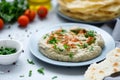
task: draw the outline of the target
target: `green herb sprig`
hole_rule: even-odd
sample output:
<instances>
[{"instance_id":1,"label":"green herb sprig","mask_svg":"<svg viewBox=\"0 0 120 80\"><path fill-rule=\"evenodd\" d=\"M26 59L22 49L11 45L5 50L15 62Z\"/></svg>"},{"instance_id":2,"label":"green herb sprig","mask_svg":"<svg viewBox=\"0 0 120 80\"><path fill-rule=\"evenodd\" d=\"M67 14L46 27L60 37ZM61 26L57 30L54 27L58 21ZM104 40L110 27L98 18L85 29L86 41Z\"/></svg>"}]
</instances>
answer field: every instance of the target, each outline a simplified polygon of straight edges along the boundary
<instances>
[{"instance_id":1,"label":"green herb sprig","mask_svg":"<svg viewBox=\"0 0 120 80\"><path fill-rule=\"evenodd\" d=\"M8 23L12 23L16 21L17 21L18 17L23 14L25 10L29 7L27 3L26 4L26 0L13 0L13 2L8 2L5 0L1 0L0 5L0 19L1 17L4 21L4 22Z\"/></svg>"}]
</instances>

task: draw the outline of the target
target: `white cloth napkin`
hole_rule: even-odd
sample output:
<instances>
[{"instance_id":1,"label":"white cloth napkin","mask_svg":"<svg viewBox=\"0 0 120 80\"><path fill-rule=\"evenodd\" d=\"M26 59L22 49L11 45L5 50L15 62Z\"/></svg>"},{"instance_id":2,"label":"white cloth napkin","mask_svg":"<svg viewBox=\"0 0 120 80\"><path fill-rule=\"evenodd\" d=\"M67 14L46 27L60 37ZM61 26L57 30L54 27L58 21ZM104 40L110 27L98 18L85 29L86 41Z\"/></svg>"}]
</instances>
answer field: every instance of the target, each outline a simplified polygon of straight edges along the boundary
<instances>
[{"instance_id":1,"label":"white cloth napkin","mask_svg":"<svg viewBox=\"0 0 120 80\"><path fill-rule=\"evenodd\" d=\"M120 19L117 19L117 21L113 30L113 31L112 35L115 41L120 41Z\"/></svg>"},{"instance_id":2,"label":"white cloth napkin","mask_svg":"<svg viewBox=\"0 0 120 80\"><path fill-rule=\"evenodd\" d=\"M113 38L115 40L116 46L116 47L120 47L120 21L119 17L116 21L112 22L110 22L101 26L100 28L104 30L110 34Z\"/></svg>"}]
</instances>

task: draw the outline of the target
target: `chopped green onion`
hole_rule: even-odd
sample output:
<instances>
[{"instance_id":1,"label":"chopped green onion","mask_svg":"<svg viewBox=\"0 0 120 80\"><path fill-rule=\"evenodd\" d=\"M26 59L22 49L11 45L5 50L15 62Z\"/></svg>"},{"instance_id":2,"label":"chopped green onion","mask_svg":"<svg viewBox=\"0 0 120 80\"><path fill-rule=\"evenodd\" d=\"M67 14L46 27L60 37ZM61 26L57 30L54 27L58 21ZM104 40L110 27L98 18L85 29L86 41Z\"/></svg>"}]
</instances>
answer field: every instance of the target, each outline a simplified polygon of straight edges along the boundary
<instances>
[{"instance_id":1,"label":"chopped green onion","mask_svg":"<svg viewBox=\"0 0 120 80\"><path fill-rule=\"evenodd\" d=\"M62 30L60 33L62 34L65 34L67 31L63 29Z\"/></svg>"},{"instance_id":2,"label":"chopped green onion","mask_svg":"<svg viewBox=\"0 0 120 80\"><path fill-rule=\"evenodd\" d=\"M30 69L29 74L28 76L31 77L32 75L32 69L31 71Z\"/></svg>"},{"instance_id":3,"label":"chopped green onion","mask_svg":"<svg viewBox=\"0 0 120 80\"><path fill-rule=\"evenodd\" d=\"M83 48L82 45L78 44L77 45L81 50Z\"/></svg>"},{"instance_id":4,"label":"chopped green onion","mask_svg":"<svg viewBox=\"0 0 120 80\"><path fill-rule=\"evenodd\" d=\"M44 39L46 39L49 35L50 34L46 34L43 38Z\"/></svg>"},{"instance_id":5,"label":"chopped green onion","mask_svg":"<svg viewBox=\"0 0 120 80\"><path fill-rule=\"evenodd\" d=\"M69 30L72 32L76 34L77 35L81 29L80 28Z\"/></svg>"},{"instance_id":6,"label":"chopped green onion","mask_svg":"<svg viewBox=\"0 0 120 80\"><path fill-rule=\"evenodd\" d=\"M66 44L65 44L62 46L66 49L68 49L70 47Z\"/></svg>"},{"instance_id":7,"label":"chopped green onion","mask_svg":"<svg viewBox=\"0 0 120 80\"><path fill-rule=\"evenodd\" d=\"M82 46L84 47L82 48L87 48L88 46L87 42L86 44L85 42Z\"/></svg>"},{"instance_id":8,"label":"chopped green onion","mask_svg":"<svg viewBox=\"0 0 120 80\"><path fill-rule=\"evenodd\" d=\"M92 45L89 50L90 51L94 51L94 47Z\"/></svg>"},{"instance_id":9,"label":"chopped green onion","mask_svg":"<svg viewBox=\"0 0 120 80\"><path fill-rule=\"evenodd\" d=\"M74 55L73 53L74 52L71 52L70 51L69 56L72 60Z\"/></svg>"},{"instance_id":10,"label":"chopped green onion","mask_svg":"<svg viewBox=\"0 0 120 80\"><path fill-rule=\"evenodd\" d=\"M1 47L0 50L0 55L6 55L13 54L13 53L17 52L16 48L11 48L5 47Z\"/></svg>"},{"instance_id":11,"label":"chopped green onion","mask_svg":"<svg viewBox=\"0 0 120 80\"><path fill-rule=\"evenodd\" d=\"M40 74L44 75L44 68L41 68L37 70Z\"/></svg>"},{"instance_id":12,"label":"chopped green onion","mask_svg":"<svg viewBox=\"0 0 120 80\"><path fill-rule=\"evenodd\" d=\"M53 76L52 79L53 80L57 78L57 76Z\"/></svg>"},{"instance_id":13,"label":"chopped green onion","mask_svg":"<svg viewBox=\"0 0 120 80\"><path fill-rule=\"evenodd\" d=\"M27 59L27 62L30 64L34 64L32 65L36 64L31 60Z\"/></svg>"}]
</instances>

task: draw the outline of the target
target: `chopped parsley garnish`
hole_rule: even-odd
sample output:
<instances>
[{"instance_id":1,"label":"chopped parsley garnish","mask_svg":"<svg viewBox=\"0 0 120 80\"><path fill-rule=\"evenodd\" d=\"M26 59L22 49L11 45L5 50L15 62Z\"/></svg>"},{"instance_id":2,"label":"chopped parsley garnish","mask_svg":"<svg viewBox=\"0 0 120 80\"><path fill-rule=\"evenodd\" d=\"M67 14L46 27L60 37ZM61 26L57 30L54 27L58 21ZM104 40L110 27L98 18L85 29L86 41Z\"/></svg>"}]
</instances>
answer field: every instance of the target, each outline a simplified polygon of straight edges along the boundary
<instances>
[{"instance_id":1,"label":"chopped parsley garnish","mask_svg":"<svg viewBox=\"0 0 120 80\"><path fill-rule=\"evenodd\" d=\"M64 50L62 49L56 46L58 45L54 44L54 49L55 49L61 52Z\"/></svg>"},{"instance_id":2,"label":"chopped parsley garnish","mask_svg":"<svg viewBox=\"0 0 120 80\"><path fill-rule=\"evenodd\" d=\"M44 75L44 68L41 68L37 70L40 74Z\"/></svg>"},{"instance_id":3,"label":"chopped parsley garnish","mask_svg":"<svg viewBox=\"0 0 120 80\"><path fill-rule=\"evenodd\" d=\"M69 56L72 60L74 55L73 53L74 52L71 52L70 51Z\"/></svg>"},{"instance_id":4,"label":"chopped parsley garnish","mask_svg":"<svg viewBox=\"0 0 120 80\"><path fill-rule=\"evenodd\" d=\"M94 47L92 45L89 50L90 51L94 51Z\"/></svg>"},{"instance_id":5,"label":"chopped parsley garnish","mask_svg":"<svg viewBox=\"0 0 120 80\"><path fill-rule=\"evenodd\" d=\"M82 46L84 47L82 48L87 48L88 46L87 42L86 44L85 42Z\"/></svg>"},{"instance_id":6,"label":"chopped parsley garnish","mask_svg":"<svg viewBox=\"0 0 120 80\"><path fill-rule=\"evenodd\" d=\"M72 32L76 34L77 35L80 31L82 29L78 28L76 29L69 30Z\"/></svg>"},{"instance_id":7,"label":"chopped parsley garnish","mask_svg":"<svg viewBox=\"0 0 120 80\"><path fill-rule=\"evenodd\" d=\"M26 61L30 64L33 64L34 66L35 62L34 64L33 60L26 59L28 60Z\"/></svg>"},{"instance_id":8,"label":"chopped parsley garnish","mask_svg":"<svg viewBox=\"0 0 120 80\"><path fill-rule=\"evenodd\" d=\"M58 41L54 36L52 39L48 41L50 45L51 44L54 44L58 42Z\"/></svg>"},{"instance_id":9,"label":"chopped parsley garnish","mask_svg":"<svg viewBox=\"0 0 120 80\"><path fill-rule=\"evenodd\" d=\"M62 51L64 50L58 47L58 49L60 52L64 52Z\"/></svg>"},{"instance_id":10,"label":"chopped parsley garnish","mask_svg":"<svg viewBox=\"0 0 120 80\"><path fill-rule=\"evenodd\" d=\"M44 39L46 39L49 35L50 34L46 34L43 38Z\"/></svg>"},{"instance_id":11,"label":"chopped parsley garnish","mask_svg":"<svg viewBox=\"0 0 120 80\"><path fill-rule=\"evenodd\" d=\"M57 78L57 76L53 76L52 79L53 80Z\"/></svg>"},{"instance_id":12,"label":"chopped parsley garnish","mask_svg":"<svg viewBox=\"0 0 120 80\"><path fill-rule=\"evenodd\" d=\"M67 31L63 29L62 30L60 33L62 34L65 34Z\"/></svg>"},{"instance_id":13,"label":"chopped parsley garnish","mask_svg":"<svg viewBox=\"0 0 120 80\"><path fill-rule=\"evenodd\" d=\"M31 77L32 75L32 69L31 71L30 69L29 74L28 76Z\"/></svg>"},{"instance_id":14,"label":"chopped parsley garnish","mask_svg":"<svg viewBox=\"0 0 120 80\"><path fill-rule=\"evenodd\" d=\"M65 44L62 46L66 49L68 49L70 47L66 44Z\"/></svg>"},{"instance_id":15,"label":"chopped parsley garnish","mask_svg":"<svg viewBox=\"0 0 120 80\"><path fill-rule=\"evenodd\" d=\"M95 32L91 30L89 31L87 31L86 35L85 33L85 37L94 37L95 36Z\"/></svg>"},{"instance_id":16,"label":"chopped parsley garnish","mask_svg":"<svg viewBox=\"0 0 120 80\"><path fill-rule=\"evenodd\" d=\"M0 55L6 55L13 54L13 53L17 52L16 48L11 48L5 47L1 47L0 50Z\"/></svg>"},{"instance_id":17,"label":"chopped parsley garnish","mask_svg":"<svg viewBox=\"0 0 120 80\"><path fill-rule=\"evenodd\" d=\"M83 48L82 45L78 44L77 45L81 50Z\"/></svg>"}]
</instances>

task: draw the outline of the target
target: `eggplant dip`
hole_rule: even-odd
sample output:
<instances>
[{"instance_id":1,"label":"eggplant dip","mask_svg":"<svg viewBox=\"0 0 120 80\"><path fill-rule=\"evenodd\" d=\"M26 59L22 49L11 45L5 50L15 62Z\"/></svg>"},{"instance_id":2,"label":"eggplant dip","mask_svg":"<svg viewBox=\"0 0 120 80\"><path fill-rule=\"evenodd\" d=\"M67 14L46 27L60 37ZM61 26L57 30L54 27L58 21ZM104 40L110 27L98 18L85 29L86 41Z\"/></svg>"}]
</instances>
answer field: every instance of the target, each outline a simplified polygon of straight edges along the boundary
<instances>
[{"instance_id":1,"label":"eggplant dip","mask_svg":"<svg viewBox=\"0 0 120 80\"><path fill-rule=\"evenodd\" d=\"M100 55L102 51L102 49L104 46L104 41L100 34L99 34L96 32L92 30L89 30L81 28L75 27L77 28L66 29L68 30L64 29L60 28L60 29L53 31L50 33L46 34L42 37L41 38L39 41L38 46L39 46L39 50L42 54L51 59L61 61L72 62L76 62L89 60L94 58Z\"/></svg>"}]
</instances>

